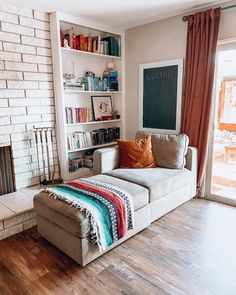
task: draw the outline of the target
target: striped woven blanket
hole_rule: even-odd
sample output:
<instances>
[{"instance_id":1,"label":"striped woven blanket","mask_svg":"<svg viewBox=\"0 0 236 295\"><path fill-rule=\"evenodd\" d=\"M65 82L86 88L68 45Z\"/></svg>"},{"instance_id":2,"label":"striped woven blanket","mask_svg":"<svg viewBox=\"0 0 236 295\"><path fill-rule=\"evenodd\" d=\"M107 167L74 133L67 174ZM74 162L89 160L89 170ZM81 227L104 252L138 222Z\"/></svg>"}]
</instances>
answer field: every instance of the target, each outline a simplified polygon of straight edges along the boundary
<instances>
[{"instance_id":1,"label":"striped woven blanket","mask_svg":"<svg viewBox=\"0 0 236 295\"><path fill-rule=\"evenodd\" d=\"M90 235L91 243L98 245L100 252L102 252L107 249L110 245L124 236L128 230L133 229L133 201L132 197L128 192L124 191L119 188L112 185L88 179L81 179L78 181L73 181L60 185L44 189L43 191L49 193L50 196L65 202L81 211L84 211L90 222Z\"/></svg>"}]
</instances>

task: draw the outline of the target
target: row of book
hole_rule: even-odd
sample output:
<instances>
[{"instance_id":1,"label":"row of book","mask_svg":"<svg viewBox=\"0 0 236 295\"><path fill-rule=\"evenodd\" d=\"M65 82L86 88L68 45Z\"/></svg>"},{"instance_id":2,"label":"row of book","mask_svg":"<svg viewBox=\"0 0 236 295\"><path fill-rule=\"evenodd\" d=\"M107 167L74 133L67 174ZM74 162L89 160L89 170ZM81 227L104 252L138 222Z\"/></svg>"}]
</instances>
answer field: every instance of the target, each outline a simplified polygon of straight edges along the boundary
<instances>
[{"instance_id":1,"label":"row of book","mask_svg":"<svg viewBox=\"0 0 236 295\"><path fill-rule=\"evenodd\" d=\"M104 77L83 77L82 82L84 86L84 90L87 91L108 91L108 78Z\"/></svg>"},{"instance_id":2,"label":"row of book","mask_svg":"<svg viewBox=\"0 0 236 295\"><path fill-rule=\"evenodd\" d=\"M83 34L75 35L72 28L69 30L60 32L61 40L61 46L64 47L69 46L71 48L77 50L85 51L90 52L107 55L117 56L121 56L121 41L120 37L116 36L110 36L103 38L99 35L95 36L84 36ZM66 46L65 45L65 39L67 43Z\"/></svg>"},{"instance_id":3,"label":"row of book","mask_svg":"<svg viewBox=\"0 0 236 295\"><path fill-rule=\"evenodd\" d=\"M81 82L81 84L77 83L65 82L64 84L64 88L67 89L78 89L84 91L105 91L103 92L110 91L118 91L119 86L118 85L118 81L117 77L110 76L108 77L84 77L80 78Z\"/></svg>"},{"instance_id":4,"label":"row of book","mask_svg":"<svg viewBox=\"0 0 236 295\"><path fill-rule=\"evenodd\" d=\"M70 150L74 150L76 149L89 147L93 148L94 146L113 142L120 138L120 128L118 127L114 127L110 128L103 128L96 130L91 131L93 132L77 132L69 133L67 138L68 140L68 149Z\"/></svg>"},{"instance_id":5,"label":"row of book","mask_svg":"<svg viewBox=\"0 0 236 295\"><path fill-rule=\"evenodd\" d=\"M80 123L84 123L93 121L93 113L91 108L81 107L74 108L70 107L66 107L65 109L66 117L66 123L69 124Z\"/></svg>"}]
</instances>

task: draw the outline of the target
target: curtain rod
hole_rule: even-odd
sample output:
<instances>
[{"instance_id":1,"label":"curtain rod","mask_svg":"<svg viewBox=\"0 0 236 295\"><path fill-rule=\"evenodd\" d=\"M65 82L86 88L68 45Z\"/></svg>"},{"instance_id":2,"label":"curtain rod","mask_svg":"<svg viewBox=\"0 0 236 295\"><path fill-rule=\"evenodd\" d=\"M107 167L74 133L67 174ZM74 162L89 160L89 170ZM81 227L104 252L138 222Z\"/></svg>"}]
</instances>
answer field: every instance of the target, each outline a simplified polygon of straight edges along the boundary
<instances>
[{"instance_id":1,"label":"curtain rod","mask_svg":"<svg viewBox=\"0 0 236 295\"><path fill-rule=\"evenodd\" d=\"M221 8L222 11L234 8L236 8L236 4L232 5L224 7ZM186 22L188 19L188 15L187 17L186 15L182 17L183 22Z\"/></svg>"}]
</instances>

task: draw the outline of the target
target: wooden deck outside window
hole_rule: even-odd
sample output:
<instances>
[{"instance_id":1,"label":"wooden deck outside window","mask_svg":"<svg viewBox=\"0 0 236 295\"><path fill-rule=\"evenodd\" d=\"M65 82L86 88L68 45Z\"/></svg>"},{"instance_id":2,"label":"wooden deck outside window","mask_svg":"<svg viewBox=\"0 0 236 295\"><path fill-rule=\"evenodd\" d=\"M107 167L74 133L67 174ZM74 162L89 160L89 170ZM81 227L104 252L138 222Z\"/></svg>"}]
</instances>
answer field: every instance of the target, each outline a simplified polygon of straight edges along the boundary
<instances>
[{"instance_id":1,"label":"wooden deck outside window","mask_svg":"<svg viewBox=\"0 0 236 295\"><path fill-rule=\"evenodd\" d=\"M236 131L236 79L224 79L221 83L221 88L219 100L218 115L218 127L220 130L235 131Z\"/></svg>"}]
</instances>

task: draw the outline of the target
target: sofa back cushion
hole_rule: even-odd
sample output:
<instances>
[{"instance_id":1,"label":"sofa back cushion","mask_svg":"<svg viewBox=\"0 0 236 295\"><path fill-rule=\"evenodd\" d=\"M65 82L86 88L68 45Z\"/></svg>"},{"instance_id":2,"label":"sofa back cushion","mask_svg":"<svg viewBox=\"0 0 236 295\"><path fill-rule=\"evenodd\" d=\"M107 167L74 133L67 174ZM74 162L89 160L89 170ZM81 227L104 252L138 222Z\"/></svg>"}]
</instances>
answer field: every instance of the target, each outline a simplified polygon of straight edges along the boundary
<instances>
[{"instance_id":1,"label":"sofa back cushion","mask_svg":"<svg viewBox=\"0 0 236 295\"><path fill-rule=\"evenodd\" d=\"M187 149L189 141L188 136L184 134L176 135L153 134L148 133L144 132L137 132L136 139L146 138L151 135L152 149L156 165L160 167L175 169L183 169L185 165L185 156L187 152Z\"/></svg>"},{"instance_id":2,"label":"sofa back cushion","mask_svg":"<svg viewBox=\"0 0 236 295\"><path fill-rule=\"evenodd\" d=\"M152 151L151 135L144 138L137 140L117 140L118 146L119 146L120 164L120 168L152 168L156 166Z\"/></svg>"}]
</instances>

